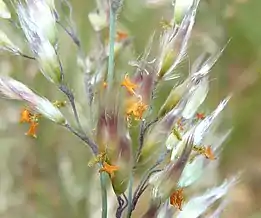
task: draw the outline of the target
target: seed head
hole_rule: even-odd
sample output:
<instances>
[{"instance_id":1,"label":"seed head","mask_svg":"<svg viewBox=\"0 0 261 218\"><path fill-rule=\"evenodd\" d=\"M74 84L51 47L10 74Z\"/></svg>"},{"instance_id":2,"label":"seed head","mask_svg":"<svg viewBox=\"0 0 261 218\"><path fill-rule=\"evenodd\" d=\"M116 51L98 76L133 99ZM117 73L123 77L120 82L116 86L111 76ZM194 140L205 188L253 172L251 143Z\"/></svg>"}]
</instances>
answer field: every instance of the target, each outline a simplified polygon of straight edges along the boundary
<instances>
[{"instance_id":1,"label":"seed head","mask_svg":"<svg viewBox=\"0 0 261 218\"><path fill-rule=\"evenodd\" d=\"M26 6L19 4L17 6L17 12L20 24L24 33L26 37L32 52L37 60L41 71L46 78L53 83L60 84L62 78L62 74L60 64L54 46L56 43L57 34L55 17L50 8L43 0L33 1L28 2Z\"/></svg>"},{"instance_id":2,"label":"seed head","mask_svg":"<svg viewBox=\"0 0 261 218\"><path fill-rule=\"evenodd\" d=\"M18 4L17 7L17 12L20 23L22 28L29 43L33 43L34 38L33 34L37 34L40 38L44 38L49 41L52 45L56 45L57 35L56 20L54 15L52 11L54 9L49 7L54 5L52 1L45 2L47 1L43 0L39 0L37 1L29 1L25 4L27 5Z\"/></svg>"},{"instance_id":3,"label":"seed head","mask_svg":"<svg viewBox=\"0 0 261 218\"><path fill-rule=\"evenodd\" d=\"M11 78L7 77L0 77L0 96L5 98L12 99L21 100L27 102L31 108L44 116L49 119L59 124L65 124L66 122L65 118L63 116L57 107L54 106L50 101L45 98L39 96L33 92L33 91L23 84Z\"/></svg>"}]
</instances>

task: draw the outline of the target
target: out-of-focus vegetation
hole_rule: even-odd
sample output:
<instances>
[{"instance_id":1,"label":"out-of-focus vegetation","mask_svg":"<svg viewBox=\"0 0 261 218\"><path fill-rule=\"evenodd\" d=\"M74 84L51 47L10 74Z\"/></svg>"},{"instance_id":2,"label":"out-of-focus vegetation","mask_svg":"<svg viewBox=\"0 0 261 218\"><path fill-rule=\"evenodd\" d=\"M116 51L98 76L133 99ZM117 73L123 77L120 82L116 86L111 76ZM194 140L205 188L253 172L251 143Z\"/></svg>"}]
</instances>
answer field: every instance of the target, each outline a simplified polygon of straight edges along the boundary
<instances>
[{"instance_id":1,"label":"out-of-focus vegetation","mask_svg":"<svg viewBox=\"0 0 261 218\"><path fill-rule=\"evenodd\" d=\"M230 104L230 113L227 117L227 125L233 125L233 131L225 146L220 167L221 175L226 176L238 170L242 170L242 178L240 183L231 194L231 203L225 212L223 217L260 217L261 193L260 185L261 179L261 149L260 145L261 137L259 130L261 126L261 101L260 97L261 89L260 71L261 63L261 31L260 18L261 0L202 0L201 3L193 38L195 45L207 43L209 38L217 42L219 46L223 46L230 39L229 43L220 59L215 66L211 73L213 87L208 100L209 105L216 105L223 97L232 92L233 98ZM83 217L90 208L99 210L100 193L95 193L95 189L99 189L91 175L95 174L94 169L88 167L90 152L82 143L67 131L48 121L41 122L37 139L33 139L23 136L28 127L19 124L19 114L22 107L21 103L0 100L0 217L10 218L15 217L56 217ZM168 18L169 12L167 7L153 8L144 8L141 0L125 0L125 5L118 19L134 38L134 46L133 50L137 56L142 52L154 30L159 28L159 24L162 18ZM47 81L43 78L34 62L5 53L1 53L0 66L0 74L9 75L22 81L42 94L52 100L64 100L62 95ZM61 46L60 50L67 77L67 81L73 89L79 102L80 113L84 115L85 111L84 106L86 99L82 81L83 77L76 68L76 49L74 45L65 33L61 31L59 38ZM73 12L76 27L86 52L91 49L95 40L95 36L88 19L88 13L95 8L95 2L90 0L72 0ZM8 23L1 21L1 28L5 29L14 40L23 45L22 38L13 29L8 27ZM197 41L198 36L204 34L206 41ZM157 96L160 102L161 96ZM96 217L94 213L92 217Z\"/></svg>"}]
</instances>

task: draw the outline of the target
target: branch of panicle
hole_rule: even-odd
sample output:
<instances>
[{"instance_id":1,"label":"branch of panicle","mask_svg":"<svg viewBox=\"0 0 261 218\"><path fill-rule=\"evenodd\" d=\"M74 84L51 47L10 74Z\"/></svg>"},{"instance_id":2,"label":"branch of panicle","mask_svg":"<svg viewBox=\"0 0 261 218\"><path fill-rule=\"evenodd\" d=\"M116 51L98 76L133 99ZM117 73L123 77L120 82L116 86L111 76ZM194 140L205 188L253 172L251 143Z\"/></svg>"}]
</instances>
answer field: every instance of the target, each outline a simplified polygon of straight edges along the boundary
<instances>
[{"instance_id":1,"label":"branch of panicle","mask_svg":"<svg viewBox=\"0 0 261 218\"><path fill-rule=\"evenodd\" d=\"M78 132L67 123L65 126L68 130L78 137L88 145L89 145L94 155L98 155L98 151L97 146L93 141L89 139L90 138L86 136L81 134Z\"/></svg>"},{"instance_id":2,"label":"branch of panicle","mask_svg":"<svg viewBox=\"0 0 261 218\"><path fill-rule=\"evenodd\" d=\"M162 155L158 160L145 174L142 178L140 183L136 189L134 193L133 199L131 203L131 213L134 209L135 210L136 205L139 199L148 186L148 182L151 176L155 173L162 171L162 169L156 169L164 160L166 157L170 152L170 151L165 152L167 153L162 154Z\"/></svg>"},{"instance_id":3,"label":"branch of panicle","mask_svg":"<svg viewBox=\"0 0 261 218\"><path fill-rule=\"evenodd\" d=\"M136 157L136 163L137 163L140 156L144 141L144 137L148 129L160 119L158 117L156 118L150 122L146 124L145 121L146 120L142 120L139 133L139 146L137 150Z\"/></svg>"},{"instance_id":4,"label":"branch of panicle","mask_svg":"<svg viewBox=\"0 0 261 218\"><path fill-rule=\"evenodd\" d=\"M61 22L59 18L59 15L56 11L55 13L56 21L59 26L67 33L78 48L78 51L79 57L81 60L83 64L84 69L84 73L86 73L87 70L87 68L85 60L85 54L82 48L80 39L79 38L77 35L77 32L73 24L72 13L72 7L68 1L64 1L69 10L70 17L69 19L69 23L67 27ZM87 90L91 90L93 89L91 83L88 81L90 80L89 76L87 76L85 84ZM88 96L88 99L92 99L91 92L87 92ZM76 114L75 111L74 109L74 114ZM72 94L71 92L70 96ZM77 122L79 123L78 120Z\"/></svg>"},{"instance_id":5,"label":"branch of panicle","mask_svg":"<svg viewBox=\"0 0 261 218\"><path fill-rule=\"evenodd\" d=\"M128 200L125 194L123 194L123 199L121 196L117 196L118 206L117 210L116 211L116 218L121 218L122 216L122 214L127 207L128 205Z\"/></svg>"}]
</instances>

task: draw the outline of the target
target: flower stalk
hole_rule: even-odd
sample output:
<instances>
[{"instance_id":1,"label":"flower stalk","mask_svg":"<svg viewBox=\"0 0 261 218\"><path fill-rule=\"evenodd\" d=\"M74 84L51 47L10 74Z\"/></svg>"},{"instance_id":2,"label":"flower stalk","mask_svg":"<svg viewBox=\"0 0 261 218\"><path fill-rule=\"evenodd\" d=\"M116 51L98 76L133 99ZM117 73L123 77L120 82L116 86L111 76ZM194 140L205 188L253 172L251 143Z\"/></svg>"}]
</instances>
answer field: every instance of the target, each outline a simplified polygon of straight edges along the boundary
<instances>
[{"instance_id":1,"label":"flower stalk","mask_svg":"<svg viewBox=\"0 0 261 218\"><path fill-rule=\"evenodd\" d=\"M101 185L102 201L102 213L101 217L103 218L107 218L108 211L107 210L107 188L106 186L107 176L105 172L101 172L103 173L100 173L100 181Z\"/></svg>"},{"instance_id":2,"label":"flower stalk","mask_svg":"<svg viewBox=\"0 0 261 218\"><path fill-rule=\"evenodd\" d=\"M116 12L112 7L112 3L110 6L110 12L109 33L109 52L108 69L107 80L108 88L110 90L113 85L115 76L114 78L115 71L114 73L114 54L115 40L116 30L115 26L116 20Z\"/></svg>"}]
</instances>

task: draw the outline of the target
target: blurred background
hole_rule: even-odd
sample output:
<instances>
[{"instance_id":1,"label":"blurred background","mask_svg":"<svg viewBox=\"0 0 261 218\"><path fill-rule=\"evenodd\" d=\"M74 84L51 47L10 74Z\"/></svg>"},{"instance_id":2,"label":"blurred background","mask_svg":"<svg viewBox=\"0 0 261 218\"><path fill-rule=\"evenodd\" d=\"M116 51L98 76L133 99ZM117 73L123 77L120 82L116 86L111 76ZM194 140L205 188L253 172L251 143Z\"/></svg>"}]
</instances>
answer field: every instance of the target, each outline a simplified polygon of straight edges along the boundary
<instances>
[{"instance_id":1,"label":"blurred background","mask_svg":"<svg viewBox=\"0 0 261 218\"><path fill-rule=\"evenodd\" d=\"M208 45L214 41L218 46L222 47L229 41L223 54L211 72L211 91L208 97L206 107L213 109L228 93L233 93L225 125L233 127L233 131L225 145L218 169L219 178L225 178L241 170L243 175L240 182L229 194L230 204L223 214L224 218L261 218L261 112L261 82L260 78L261 56L261 27L260 22L261 0L201 0L191 43L192 56L194 47ZM24 135L28 127L19 123L20 110L26 105L17 102L0 100L0 217L7 218L53 217L57 218L76 217L100 217L96 215L89 216L88 211L99 211L100 199L100 193L93 191L100 188L95 182L97 178L97 169L88 167L90 152L80 141L66 130L46 120L40 122L37 140ZM158 30L162 19L169 19L171 11L168 4L162 4L151 6L146 5L143 0L126 0L119 18L122 28L127 30L133 38L132 48L128 52L132 54L134 59L142 53L153 31ZM63 95L39 73L37 66L33 61L1 52L0 61L0 75L8 75L19 80L51 100L66 100ZM83 77L76 65L76 47L65 33L59 28L60 52L64 66L68 84L74 91L82 120L84 118L86 99L83 86ZM94 10L96 6L94 0L71 0L73 11L72 17L86 54L94 47L96 37L88 19L88 13ZM24 45L22 34L18 32L5 21L0 21L1 29L5 30L9 37L21 46ZM126 66L127 62L121 65ZM158 94L159 99L163 98Z\"/></svg>"}]
</instances>

